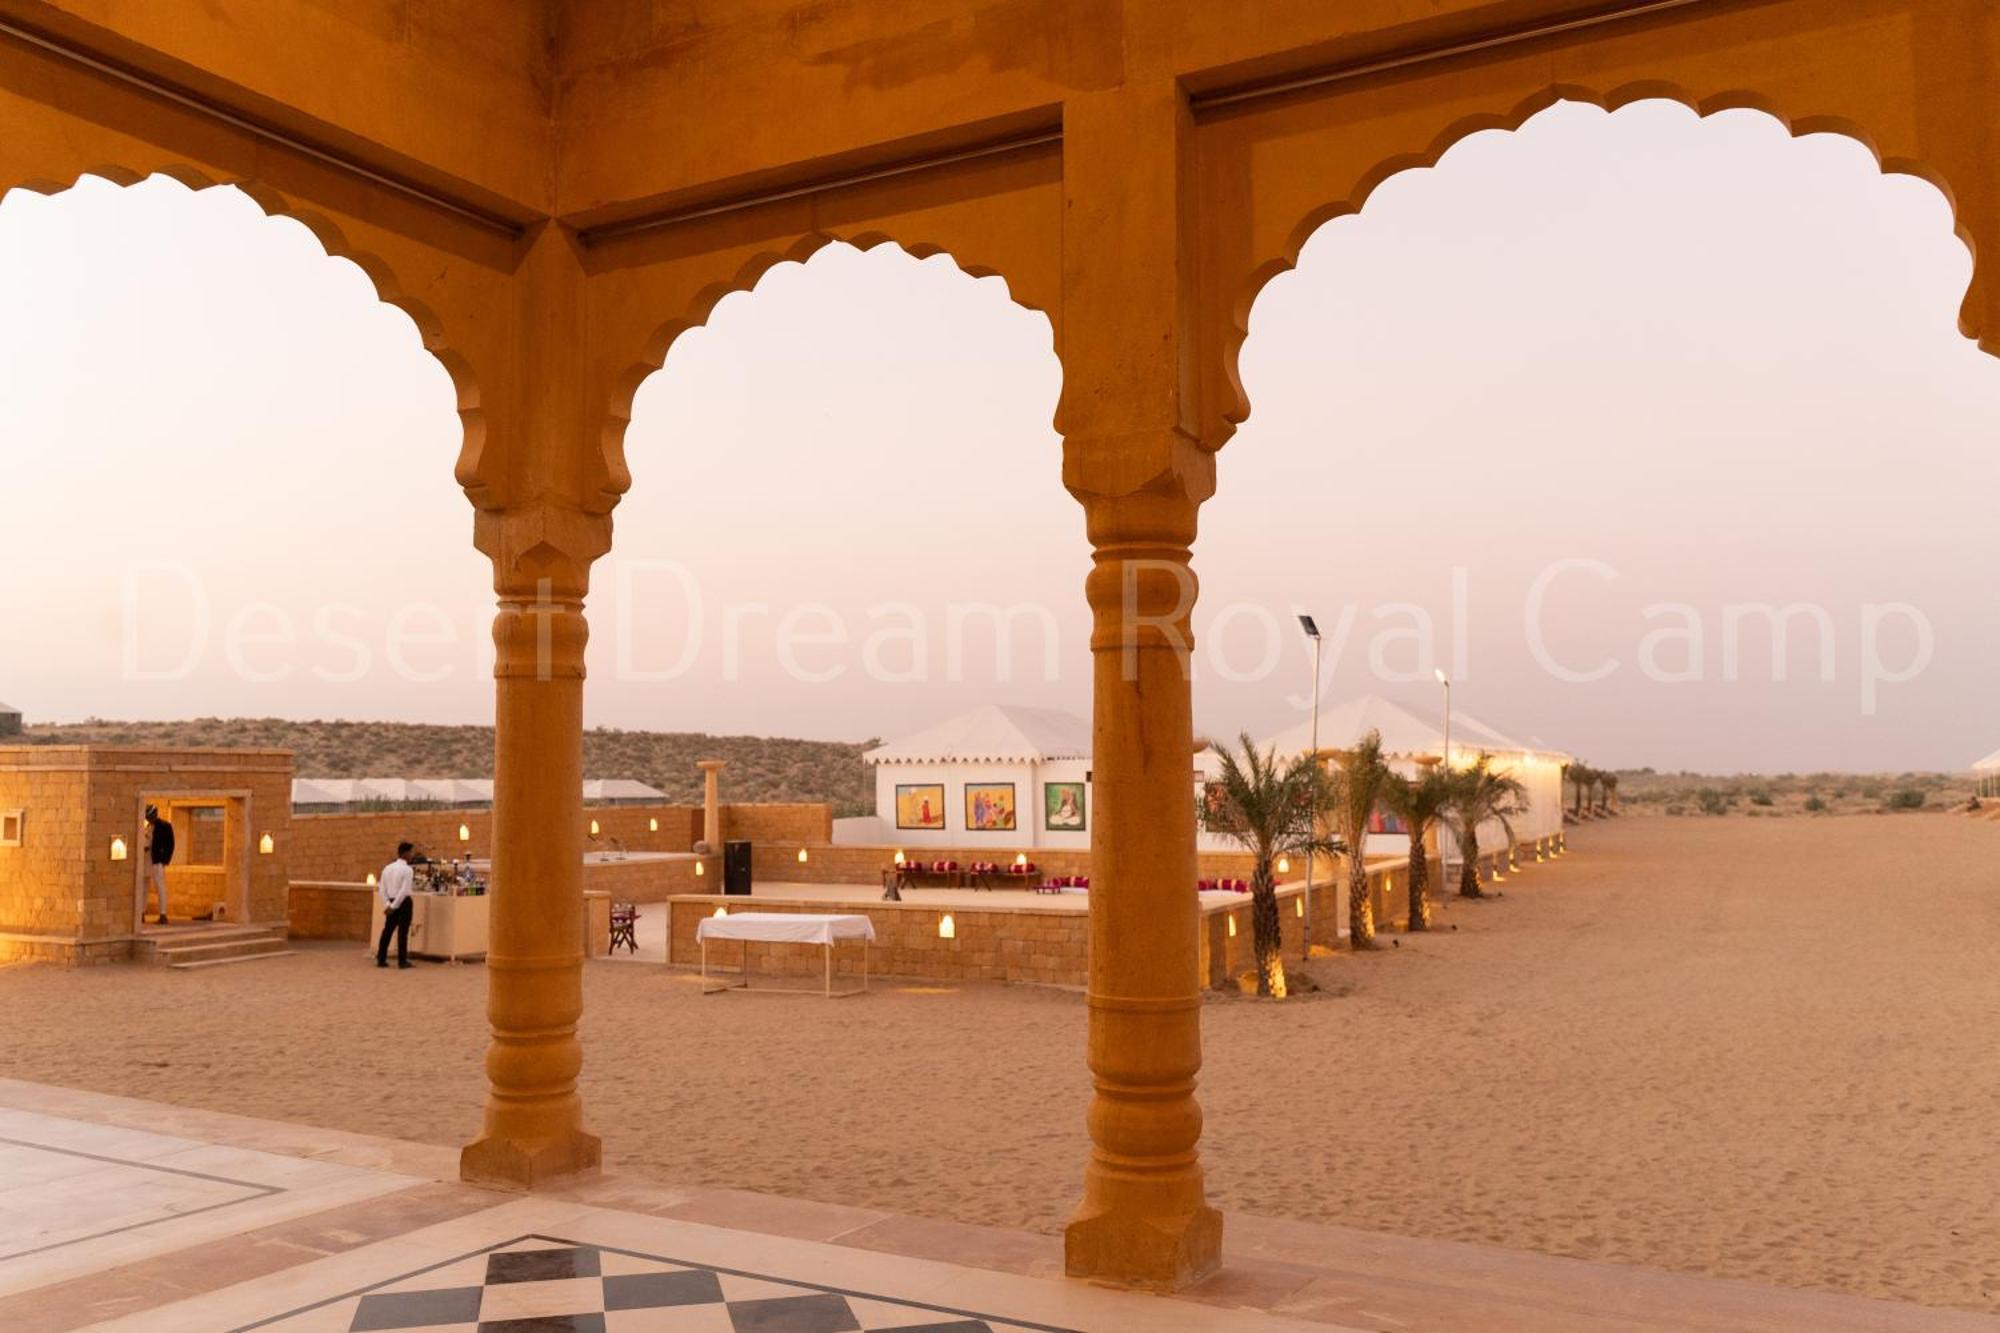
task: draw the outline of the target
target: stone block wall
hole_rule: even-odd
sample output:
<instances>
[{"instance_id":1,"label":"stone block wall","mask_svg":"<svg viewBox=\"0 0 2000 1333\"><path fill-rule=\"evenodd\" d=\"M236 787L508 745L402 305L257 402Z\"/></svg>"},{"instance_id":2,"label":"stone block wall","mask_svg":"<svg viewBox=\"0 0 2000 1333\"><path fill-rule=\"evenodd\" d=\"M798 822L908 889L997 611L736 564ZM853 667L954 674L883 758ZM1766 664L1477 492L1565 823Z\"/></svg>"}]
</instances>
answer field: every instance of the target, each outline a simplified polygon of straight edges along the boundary
<instances>
[{"instance_id":1,"label":"stone block wall","mask_svg":"<svg viewBox=\"0 0 2000 1333\"><path fill-rule=\"evenodd\" d=\"M366 941L370 937L371 915L376 889L363 883L338 883L322 881L293 881L290 886L289 933L292 938Z\"/></svg>"},{"instance_id":2,"label":"stone block wall","mask_svg":"<svg viewBox=\"0 0 2000 1333\"><path fill-rule=\"evenodd\" d=\"M1088 930L1087 913L1057 908L982 909L969 896L966 906L879 902L840 911L868 915L878 935L868 952L868 968L873 975L941 980L998 981L1080 986L1086 981ZM711 916L719 905L740 906L744 899L677 898L670 903L669 962L697 967L703 951L695 936L700 921ZM754 942L747 945L753 976L819 977L825 966L825 951L818 945ZM734 971L744 964L745 943L718 940L709 944L711 969ZM843 942L834 949L834 973L840 977L859 977L863 965L860 945ZM827 904L759 899L753 905L757 912L824 913ZM947 913L953 918L953 938L939 937L940 922Z\"/></svg>"},{"instance_id":3,"label":"stone block wall","mask_svg":"<svg viewBox=\"0 0 2000 1333\"><path fill-rule=\"evenodd\" d=\"M412 841L432 856L489 858L492 847L492 811L483 809L338 813L297 816L290 861L294 878L309 881L357 882L378 871L393 857L398 841ZM589 806L577 816L586 832L593 821L599 826L599 837L585 846L609 850L615 842L629 851L688 852L700 836L703 816L699 805ZM721 814L725 837L749 837L754 842L773 837L828 839L831 834L831 808L823 804L722 805ZM470 834L469 841L459 840L461 826Z\"/></svg>"}]
</instances>

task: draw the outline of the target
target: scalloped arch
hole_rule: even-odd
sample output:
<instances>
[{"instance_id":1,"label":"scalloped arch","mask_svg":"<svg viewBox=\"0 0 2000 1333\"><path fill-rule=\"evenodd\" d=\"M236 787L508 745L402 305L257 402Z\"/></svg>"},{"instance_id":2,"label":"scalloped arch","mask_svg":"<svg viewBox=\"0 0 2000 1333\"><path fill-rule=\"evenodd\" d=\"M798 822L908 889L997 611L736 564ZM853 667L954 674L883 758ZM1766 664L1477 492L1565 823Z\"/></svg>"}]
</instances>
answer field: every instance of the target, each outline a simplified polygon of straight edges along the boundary
<instances>
[{"instance_id":1,"label":"scalloped arch","mask_svg":"<svg viewBox=\"0 0 2000 1333\"><path fill-rule=\"evenodd\" d=\"M865 230L846 235L818 231L799 235L787 245L760 250L741 263L729 276L699 287L683 313L658 325L646 341L639 360L628 365L614 380L602 446L607 468L618 494L630 489L631 480L624 444L638 390L647 379L662 369L673 345L682 334L706 324L721 301L729 295L754 291L770 271L784 264L806 264L819 252L837 243L867 252L885 244L919 261L944 255L968 278L997 278L1006 285L1006 274L996 267L970 263L944 245L927 242L904 242L883 230ZM1039 305L1023 300L1008 283L1008 299L1023 309L1046 316L1048 312Z\"/></svg>"},{"instance_id":2,"label":"scalloped arch","mask_svg":"<svg viewBox=\"0 0 2000 1333\"><path fill-rule=\"evenodd\" d=\"M1489 130L1518 131L1535 116L1562 101L1585 103L1612 112L1638 101L1664 100L1686 107L1702 118L1728 110L1752 110L1775 119L1794 138L1820 133L1837 134L1857 142L1868 151L1883 174L1916 177L1938 190L1952 213L1954 233L1973 259L1973 274L1960 307L1959 330L1989 354L2000 356L2000 332L1979 332L1972 310L1978 279L1978 249L1947 180L1925 164L1912 158L1885 155L1865 128L1843 117L1820 115L1787 115L1769 99L1748 91L1730 91L1700 98L1669 81L1643 80L1601 90L1573 84L1557 84L1538 91L1502 111L1475 113L1451 122L1420 150L1386 157L1358 178L1349 194L1308 211L1286 234L1280 256L1257 265L1227 312L1222 353L1227 398L1221 414L1226 427L1217 448L1248 418L1251 407L1240 376L1240 361L1254 304L1266 285L1281 274L1294 270L1306 241L1321 227L1337 218L1360 213L1375 190L1388 179L1406 171L1435 168L1446 153L1467 137Z\"/></svg>"},{"instance_id":3,"label":"scalloped arch","mask_svg":"<svg viewBox=\"0 0 2000 1333\"><path fill-rule=\"evenodd\" d=\"M379 300L406 314L416 328L422 346L444 369L452 385L463 436L453 475L476 507L489 507L482 502L489 483L482 470L486 430L478 383L467 360L447 343L442 320L423 302L407 294L384 259L351 243L338 222L323 212L298 205L278 191L253 180L216 176L189 164L164 164L142 172L115 163L84 168L67 181L35 177L12 186L43 195L58 195L90 176L126 188L155 175L169 177L194 192L225 186L239 190L268 216L289 218L308 229L328 257L351 262L367 277Z\"/></svg>"}]
</instances>

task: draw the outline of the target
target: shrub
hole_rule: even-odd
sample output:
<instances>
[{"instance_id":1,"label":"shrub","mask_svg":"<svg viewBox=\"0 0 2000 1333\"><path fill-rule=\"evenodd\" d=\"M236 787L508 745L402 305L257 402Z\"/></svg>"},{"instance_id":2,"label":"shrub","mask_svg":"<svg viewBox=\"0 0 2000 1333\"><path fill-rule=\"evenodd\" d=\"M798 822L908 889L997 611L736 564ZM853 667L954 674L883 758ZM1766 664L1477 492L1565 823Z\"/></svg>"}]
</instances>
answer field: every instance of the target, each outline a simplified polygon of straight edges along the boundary
<instances>
[{"instance_id":1,"label":"shrub","mask_svg":"<svg viewBox=\"0 0 2000 1333\"><path fill-rule=\"evenodd\" d=\"M1826 804L1817 794L1808 797L1804 804L1804 809L1809 812L1819 812L1827 809Z\"/></svg>"},{"instance_id":2,"label":"shrub","mask_svg":"<svg viewBox=\"0 0 2000 1333\"><path fill-rule=\"evenodd\" d=\"M1703 813L1709 815L1724 815L1727 811L1730 802L1720 790L1710 787L1701 788L1698 794L1700 807Z\"/></svg>"},{"instance_id":3,"label":"shrub","mask_svg":"<svg viewBox=\"0 0 2000 1333\"><path fill-rule=\"evenodd\" d=\"M1889 795L1886 801L1886 807L1891 810L1910 810L1923 808L1927 800L1927 794L1922 789L1905 787Z\"/></svg>"},{"instance_id":4,"label":"shrub","mask_svg":"<svg viewBox=\"0 0 2000 1333\"><path fill-rule=\"evenodd\" d=\"M1752 791L1749 796L1751 803L1758 806L1768 807L1774 804L1773 797L1768 790L1760 788Z\"/></svg>"}]
</instances>

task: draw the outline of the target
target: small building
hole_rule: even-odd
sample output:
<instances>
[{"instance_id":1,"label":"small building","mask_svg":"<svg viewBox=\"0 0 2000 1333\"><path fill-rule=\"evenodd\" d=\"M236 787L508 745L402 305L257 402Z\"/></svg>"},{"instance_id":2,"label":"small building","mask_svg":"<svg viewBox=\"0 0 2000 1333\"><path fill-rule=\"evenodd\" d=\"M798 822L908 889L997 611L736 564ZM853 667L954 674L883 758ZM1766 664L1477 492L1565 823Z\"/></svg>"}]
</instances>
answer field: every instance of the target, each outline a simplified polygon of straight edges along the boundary
<instances>
[{"instance_id":1,"label":"small building","mask_svg":"<svg viewBox=\"0 0 2000 1333\"><path fill-rule=\"evenodd\" d=\"M5 703L0 701L0 738L20 736L23 729L23 716L21 711Z\"/></svg>"},{"instance_id":2,"label":"small building","mask_svg":"<svg viewBox=\"0 0 2000 1333\"><path fill-rule=\"evenodd\" d=\"M1086 719L1061 710L985 705L869 751L862 757L876 768L876 815L867 828L844 831L841 840L975 851L989 844L996 853L1022 848L1087 849L1090 844L1090 724Z\"/></svg>"},{"instance_id":3,"label":"small building","mask_svg":"<svg viewBox=\"0 0 2000 1333\"><path fill-rule=\"evenodd\" d=\"M35 959L73 963L132 957L145 934L143 917L157 909L146 902L144 809L153 804L175 828L176 855L166 874L170 918L180 922L208 918L240 925L284 926L287 920L287 856L291 840L292 753L284 750L21 745L0 747L0 960Z\"/></svg>"}]
</instances>

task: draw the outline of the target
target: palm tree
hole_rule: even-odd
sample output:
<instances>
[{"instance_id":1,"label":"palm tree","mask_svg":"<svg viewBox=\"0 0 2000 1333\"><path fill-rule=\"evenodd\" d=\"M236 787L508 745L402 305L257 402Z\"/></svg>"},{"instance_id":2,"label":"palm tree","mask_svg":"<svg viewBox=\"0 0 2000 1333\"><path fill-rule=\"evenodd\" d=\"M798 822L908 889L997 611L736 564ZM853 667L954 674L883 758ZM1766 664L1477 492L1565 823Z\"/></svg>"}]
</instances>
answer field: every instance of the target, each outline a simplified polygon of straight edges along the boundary
<instances>
[{"instance_id":1,"label":"palm tree","mask_svg":"<svg viewBox=\"0 0 2000 1333\"><path fill-rule=\"evenodd\" d=\"M1218 746L1221 767L1219 776L1224 816L1221 829L1242 844L1254 857L1251 881L1253 938L1259 996L1285 997L1287 989L1281 953L1281 931L1274 866L1278 857L1311 852L1316 847L1315 814L1322 802L1319 769L1310 757L1302 757L1281 768L1272 750L1260 754L1248 733L1241 735L1242 757Z\"/></svg>"},{"instance_id":2,"label":"palm tree","mask_svg":"<svg viewBox=\"0 0 2000 1333\"><path fill-rule=\"evenodd\" d=\"M1618 784L1618 774L1607 771L1600 774L1603 792L1600 808L1607 814L1615 813Z\"/></svg>"},{"instance_id":3,"label":"palm tree","mask_svg":"<svg viewBox=\"0 0 2000 1333\"><path fill-rule=\"evenodd\" d=\"M1370 731L1354 748L1334 752L1340 765L1338 772L1328 775L1324 795L1334 830L1346 847L1351 947L1358 950L1376 948L1372 905L1368 889L1365 853L1369 823L1390 771L1384 760L1379 732Z\"/></svg>"},{"instance_id":4,"label":"palm tree","mask_svg":"<svg viewBox=\"0 0 2000 1333\"><path fill-rule=\"evenodd\" d=\"M1450 775L1451 795L1445 820L1455 834L1461 854L1460 897L1482 898L1477 861L1479 853L1478 830L1486 822L1498 820L1506 831L1510 844L1514 838L1510 818L1527 810L1527 792L1523 783L1511 774L1491 770L1491 756L1482 753L1474 765Z\"/></svg>"},{"instance_id":5,"label":"palm tree","mask_svg":"<svg viewBox=\"0 0 2000 1333\"><path fill-rule=\"evenodd\" d=\"M1451 798L1451 781L1442 766L1427 766L1415 780L1392 773L1385 782L1381 795L1381 803L1404 823L1409 836L1409 859L1408 878L1409 914L1407 930L1414 932L1428 930L1430 915L1427 893L1428 871L1425 835L1429 828L1441 818Z\"/></svg>"},{"instance_id":6,"label":"palm tree","mask_svg":"<svg viewBox=\"0 0 2000 1333\"><path fill-rule=\"evenodd\" d=\"M1579 760L1573 760L1565 769L1565 774L1575 791L1574 816L1580 820L1584 811L1586 792L1594 777L1594 772L1588 765Z\"/></svg>"}]
</instances>

